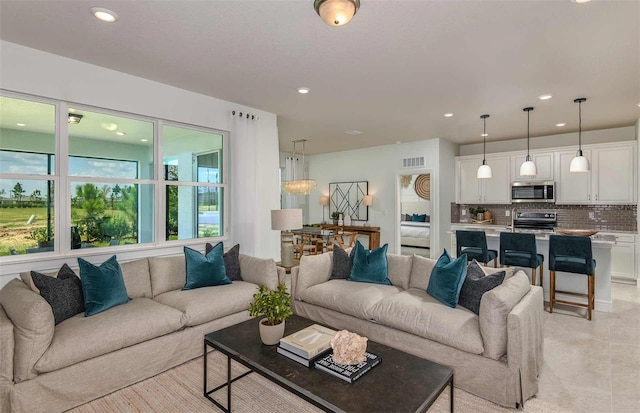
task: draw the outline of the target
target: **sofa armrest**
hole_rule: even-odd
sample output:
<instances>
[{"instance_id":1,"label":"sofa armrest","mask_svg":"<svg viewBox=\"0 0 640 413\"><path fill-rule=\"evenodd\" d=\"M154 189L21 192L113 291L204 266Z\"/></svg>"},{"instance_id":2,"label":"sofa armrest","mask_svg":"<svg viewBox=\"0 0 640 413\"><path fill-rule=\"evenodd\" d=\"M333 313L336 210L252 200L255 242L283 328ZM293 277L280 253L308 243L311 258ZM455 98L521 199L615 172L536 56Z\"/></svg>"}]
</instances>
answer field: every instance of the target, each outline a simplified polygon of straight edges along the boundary
<instances>
[{"instance_id":1,"label":"sofa armrest","mask_svg":"<svg viewBox=\"0 0 640 413\"><path fill-rule=\"evenodd\" d=\"M523 380L525 379L525 369L530 379L535 379L543 363L544 323L544 314L543 291L541 287L531 286L530 290L510 312L507 319L508 327L507 363L510 369L518 368L522 370Z\"/></svg>"},{"instance_id":2,"label":"sofa armrest","mask_svg":"<svg viewBox=\"0 0 640 413\"><path fill-rule=\"evenodd\" d=\"M276 289L279 282L279 275L274 259L264 259L241 254L240 254L239 258L242 280L253 283L257 285L264 285L271 289Z\"/></svg>"},{"instance_id":3,"label":"sofa armrest","mask_svg":"<svg viewBox=\"0 0 640 413\"><path fill-rule=\"evenodd\" d=\"M13 325L6 314L3 307L0 304L0 387L13 381L13 369L14 347L14 329Z\"/></svg>"},{"instance_id":4,"label":"sofa armrest","mask_svg":"<svg viewBox=\"0 0 640 413\"><path fill-rule=\"evenodd\" d=\"M278 284L285 284L286 282L286 269L282 267L278 266L276 267L277 271L278 279Z\"/></svg>"}]
</instances>

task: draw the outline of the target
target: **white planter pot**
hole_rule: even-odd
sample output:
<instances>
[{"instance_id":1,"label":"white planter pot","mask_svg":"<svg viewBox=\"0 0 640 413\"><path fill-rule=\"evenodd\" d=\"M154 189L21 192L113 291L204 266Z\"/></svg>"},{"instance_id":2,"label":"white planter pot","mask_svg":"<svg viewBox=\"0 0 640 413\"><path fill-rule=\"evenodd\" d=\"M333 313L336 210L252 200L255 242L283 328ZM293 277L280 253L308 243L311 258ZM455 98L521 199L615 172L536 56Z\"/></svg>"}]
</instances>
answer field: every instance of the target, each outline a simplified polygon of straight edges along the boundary
<instances>
[{"instance_id":1,"label":"white planter pot","mask_svg":"<svg viewBox=\"0 0 640 413\"><path fill-rule=\"evenodd\" d=\"M273 326L264 324L268 320L265 318L260 321L259 325L259 329L260 335L262 342L266 345L274 345L279 344L279 340L284 336L285 326L285 321Z\"/></svg>"}]
</instances>

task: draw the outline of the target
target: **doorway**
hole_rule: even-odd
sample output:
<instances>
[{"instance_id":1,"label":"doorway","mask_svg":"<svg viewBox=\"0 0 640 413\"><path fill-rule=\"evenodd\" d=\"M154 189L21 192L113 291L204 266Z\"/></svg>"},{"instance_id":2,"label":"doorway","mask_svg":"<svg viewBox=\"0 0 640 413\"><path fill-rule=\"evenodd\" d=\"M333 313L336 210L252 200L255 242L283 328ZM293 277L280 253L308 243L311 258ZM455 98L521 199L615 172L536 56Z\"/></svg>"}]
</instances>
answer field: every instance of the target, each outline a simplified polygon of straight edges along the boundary
<instances>
[{"instance_id":1,"label":"doorway","mask_svg":"<svg viewBox=\"0 0 640 413\"><path fill-rule=\"evenodd\" d=\"M396 236L398 253L404 255L419 255L432 258L433 241L437 222L434 212L436 204L433 198L432 171L425 169L398 171L396 179Z\"/></svg>"}]
</instances>

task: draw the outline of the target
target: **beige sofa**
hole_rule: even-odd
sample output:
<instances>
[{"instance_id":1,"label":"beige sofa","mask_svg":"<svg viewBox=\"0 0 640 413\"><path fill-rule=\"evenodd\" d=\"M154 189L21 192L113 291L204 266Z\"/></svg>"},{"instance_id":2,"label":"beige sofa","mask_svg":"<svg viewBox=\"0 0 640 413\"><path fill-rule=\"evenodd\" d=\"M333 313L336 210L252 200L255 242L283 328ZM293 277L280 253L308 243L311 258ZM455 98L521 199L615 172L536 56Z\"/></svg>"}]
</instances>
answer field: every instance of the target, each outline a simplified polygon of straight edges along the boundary
<instances>
[{"instance_id":1,"label":"beige sofa","mask_svg":"<svg viewBox=\"0 0 640 413\"><path fill-rule=\"evenodd\" d=\"M451 309L426 293L430 275L436 261L418 256L404 256L388 254L388 276L393 285L384 285L353 282L341 279L330 279L332 268L332 254L302 257L300 266L292 268L292 288L294 313L331 326L356 332L373 340L432 361L451 366L454 370L454 382L456 387L501 405L513 408L537 393L537 377L543 361L543 295L540 287L530 285L525 272L510 270L502 284L482 296L479 315L459 306Z\"/></svg>"},{"instance_id":2,"label":"beige sofa","mask_svg":"<svg viewBox=\"0 0 640 413\"><path fill-rule=\"evenodd\" d=\"M205 334L249 319L248 307L258 285L263 284L274 289L279 282L284 282L284 269L277 268L273 260L240 255L240 267L243 280L220 286L181 291L185 283L185 256L149 258L120 264L130 301L90 317L79 314L54 326L54 317L50 305L20 279L11 280L0 292L0 412L59 412L92 400L157 374L201 355L203 351L203 338Z\"/></svg>"}]
</instances>

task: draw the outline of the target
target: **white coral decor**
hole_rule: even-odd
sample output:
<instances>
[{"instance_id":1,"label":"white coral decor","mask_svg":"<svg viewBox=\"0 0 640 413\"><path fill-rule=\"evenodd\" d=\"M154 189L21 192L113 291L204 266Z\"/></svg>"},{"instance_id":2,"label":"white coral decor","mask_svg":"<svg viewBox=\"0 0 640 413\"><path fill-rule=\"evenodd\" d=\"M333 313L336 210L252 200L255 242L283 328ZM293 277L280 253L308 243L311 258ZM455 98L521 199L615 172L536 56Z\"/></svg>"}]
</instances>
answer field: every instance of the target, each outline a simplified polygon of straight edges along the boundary
<instances>
[{"instance_id":1,"label":"white coral decor","mask_svg":"<svg viewBox=\"0 0 640 413\"><path fill-rule=\"evenodd\" d=\"M333 361L338 364L349 365L358 364L364 362L366 359L367 338L345 330L340 330L331 341L331 346L333 350Z\"/></svg>"}]
</instances>

